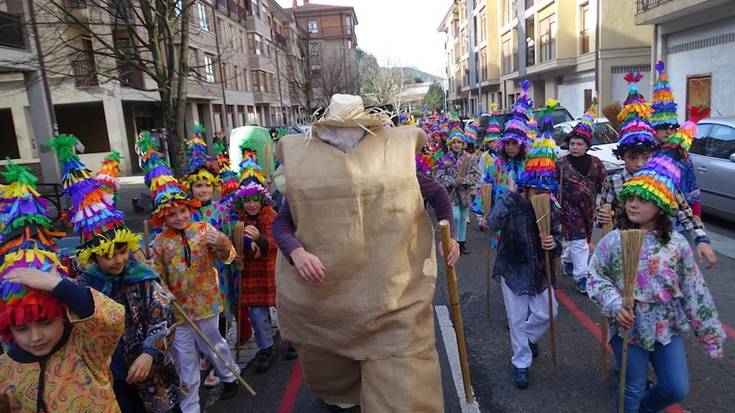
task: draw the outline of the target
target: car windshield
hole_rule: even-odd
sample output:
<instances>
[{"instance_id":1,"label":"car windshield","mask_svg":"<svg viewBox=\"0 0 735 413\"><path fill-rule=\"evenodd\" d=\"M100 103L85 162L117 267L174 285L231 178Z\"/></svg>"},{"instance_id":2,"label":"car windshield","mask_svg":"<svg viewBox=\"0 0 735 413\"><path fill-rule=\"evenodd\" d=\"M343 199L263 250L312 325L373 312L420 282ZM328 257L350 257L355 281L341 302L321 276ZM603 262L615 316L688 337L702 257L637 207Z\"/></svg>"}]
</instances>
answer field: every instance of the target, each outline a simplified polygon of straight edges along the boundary
<instances>
[{"instance_id":1,"label":"car windshield","mask_svg":"<svg viewBox=\"0 0 735 413\"><path fill-rule=\"evenodd\" d=\"M564 108L559 108L554 110L551 115L553 119L553 125L566 122L573 121L574 119L568 111ZM540 123L541 122L540 115L540 109L535 109L537 110L533 110L533 115L536 120Z\"/></svg>"},{"instance_id":2,"label":"car windshield","mask_svg":"<svg viewBox=\"0 0 735 413\"><path fill-rule=\"evenodd\" d=\"M599 122L594 124L594 129L592 142L592 146L614 143L618 141L618 134L612 126L607 122ZM564 125L557 126L554 128L553 135L554 139L558 146L566 149L567 145L565 139L566 135L571 132L572 128L568 123Z\"/></svg>"}]
</instances>

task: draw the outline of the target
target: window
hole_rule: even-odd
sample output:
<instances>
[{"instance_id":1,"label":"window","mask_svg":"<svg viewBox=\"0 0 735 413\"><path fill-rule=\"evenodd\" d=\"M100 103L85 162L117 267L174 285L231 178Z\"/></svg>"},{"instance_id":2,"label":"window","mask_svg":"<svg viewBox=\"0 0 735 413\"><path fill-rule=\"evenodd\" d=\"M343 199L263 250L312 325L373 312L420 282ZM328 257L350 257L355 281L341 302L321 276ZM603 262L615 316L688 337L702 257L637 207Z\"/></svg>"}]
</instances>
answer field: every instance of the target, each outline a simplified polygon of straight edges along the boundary
<instances>
[{"instance_id":1,"label":"window","mask_svg":"<svg viewBox=\"0 0 735 413\"><path fill-rule=\"evenodd\" d=\"M707 138L705 153L708 156L724 159L728 159L735 151L735 129L724 125L714 125Z\"/></svg>"},{"instance_id":2,"label":"window","mask_svg":"<svg viewBox=\"0 0 735 413\"><path fill-rule=\"evenodd\" d=\"M526 20L526 66L533 66L535 63L535 30L534 17Z\"/></svg>"},{"instance_id":3,"label":"window","mask_svg":"<svg viewBox=\"0 0 735 413\"><path fill-rule=\"evenodd\" d=\"M251 79L254 93L255 92L259 92L261 91L261 87L260 80L258 75L258 71L251 71Z\"/></svg>"},{"instance_id":4,"label":"window","mask_svg":"<svg viewBox=\"0 0 735 413\"><path fill-rule=\"evenodd\" d=\"M512 45L511 39L506 39L508 40L503 41L501 49L502 73L506 74L510 73L514 71Z\"/></svg>"},{"instance_id":5,"label":"window","mask_svg":"<svg viewBox=\"0 0 735 413\"><path fill-rule=\"evenodd\" d=\"M310 56L315 57L319 57L320 55L321 44L318 42L309 42L309 52Z\"/></svg>"},{"instance_id":6,"label":"window","mask_svg":"<svg viewBox=\"0 0 735 413\"><path fill-rule=\"evenodd\" d=\"M352 40L347 40L347 48L352 50L353 46Z\"/></svg>"},{"instance_id":7,"label":"window","mask_svg":"<svg viewBox=\"0 0 735 413\"><path fill-rule=\"evenodd\" d=\"M210 22L209 7L201 2L196 3L197 14L199 19L199 28L204 31L210 32L210 26L211 26Z\"/></svg>"},{"instance_id":8,"label":"window","mask_svg":"<svg viewBox=\"0 0 735 413\"><path fill-rule=\"evenodd\" d=\"M479 61L480 73L480 81L484 81L488 80L488 69L487 52L487 48L485 47L480 50L479 56L480 62Z\"/></svg>"},{"instance_id":9,"label":"window","mask_svg":"<svg viewBox=\"0 0 735 413\"><path fill-rule=\"evenodd\" d=\"M242 72L242 78L243 82L242 83L244 92L245 91L249 91L249 86L247 72L248 74L248 70L245 67Z\"/></svg>"},{"instance_id":10,"label":"window","mask_svg":"<svg viewBox=\"0 0 735 413\"><path fill-rule=\"evenodd\" d=\"M555 50L555 39L557 26L555 13L540 21L540 31L541 35L540 40L540 61L542 62L554 59L556 57Z\"/></svg>"},{"instance_id":11,"label":"window","mask_svg":"<svg viewBox=\"0 0 735 413\"><path fill-rule=\"evenodd\" d=\"M482 43L486 41L487 39L487 19L485 13L483 12L480 17L480 38L479 42Z\"/></svg>"},{"instance_id":12,"label":"window","mask_svg":"<svg viewBox=\"0 0 735 413\"><path fill-rule=\"evenodd\" d=\"M592 94L592 89L584 89L583 94L584 92L584 106L585 112L592 104L592 99L593 101Z\"/></svg>"},{"instance_id":13,"label":"window","mask_svg":"<svg viewBox=\"0 0 735 413\"><path fill-rule=\"evenodd\" d=\"M686 107L699 105L702 104L710 105L711 101L711 75L695 75L695 76L687 76ZM688 118L688 111L686 111L687 120Z\"/></svg>"},{"instance_id":14,"label":"window","mask_svg":"<svg viewBox=\"0 0 735 413\"><path fill-rule=\"evenodd\" d=\"M345 19L345 30L346 34L352 34L353 30L352 23L352 17L350 16L346 16Z\"/></svg>"},{"instance_id":15,"label":"window","mask_svg":"<svg viewBox=\"0 0 735 413\"><path fill-rule=\"evenodd\" d=\"M240 73L237 65L233 65L233 83L235 91L240 89L240 80L239 82Z\"/></svg>"},{"instance_id":16,"label":"window","mask_svg":"<svg viewBox=\"0 0 735 413\"><path fill-rule=\"evenodd\" d=\"M590 34L592 31L592 18L590 9L589 4L585 4L580 7L580 51L582 54L590 52Z\"/></svg>"},{"instance_id":17,"label":"window","mask_svg":"<svg viewBox=\"0 0 735 413\"><path fill-rule=\"evenodd\" d=\"M206 82L211 83L215 83L214 66L214 61L213 56L205 54L204 59L205 78Z\"/></svg>"},{"instance_id":18,"label":"window","mask_svg":"<svg viewBox=\"0 0 735 413\"><path fill-rule=\"evenodd\" d=\"M251 9L252 15L257 17L260 18L259 1L260 0L251 0Z\"/></svg>"},{"instance_id":19,"label":"window","mask_svg":"<svg viewBox=\"0 0 735 413\"><path fill-rule=\"evenodd\" d=\"M262 38L259 34L253 33L248 33L248 53L251 55L258 56L262 55L263 50L262 49Z\"/></svg>"},{"instance_id":20,"label":"window","mask_svg":"<svg viewBox=\"0 0 735 413\"><path fill-rule=\"evenodd\" d=\"M319 31L318 26L318 22L315 20L309 20L308 23L308 32L311 33L318 33Z\"/></svg>"}]
</instances>

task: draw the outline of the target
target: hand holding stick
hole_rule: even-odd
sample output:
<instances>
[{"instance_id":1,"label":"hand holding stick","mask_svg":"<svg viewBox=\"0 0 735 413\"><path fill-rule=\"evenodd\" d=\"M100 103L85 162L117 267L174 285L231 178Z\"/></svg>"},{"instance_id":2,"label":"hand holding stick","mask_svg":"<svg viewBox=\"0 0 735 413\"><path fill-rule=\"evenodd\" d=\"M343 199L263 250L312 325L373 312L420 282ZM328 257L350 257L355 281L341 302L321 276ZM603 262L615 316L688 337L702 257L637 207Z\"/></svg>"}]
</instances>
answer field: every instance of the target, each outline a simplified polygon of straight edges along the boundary
<instances>
[{"instance_id":1,"label":"hand holding stick","mask_svg":"<svg viewBox=\"0 0 735 413\"><path fill-rule=\"evenodd\" d=\"M468 404L474 403L474 399L471 382L467 352L464 334L462 315L459 300L459 296L457 284L457 278L454 266L449 265L447 261L450 251L450 223L446 220L439 221L439 227L441 234L442 246L445 259L448 287L451 306L451 313L457 341L462 376L466 399Z\"/></svg>"},{"instance_id":2,"label":"hand holding stick","mask_svg":"<svg viewBox=\"0 0 735 413\"><path fill-rule=\"evenodd\" d=\"M241 299L241 295L242 281L241 283L242 272L244 265L242 260L244 259L244 247L245 225L243 221L238 221L234 227L233 236L233 242L238 259L235 266L238 273L237 280L237 292L236 297L237 313L236 322L237 326L236 343L236 359L240 360L241 342L242 308Z\"/></svg>"},{"instance_id":3,"label":"hand holding stick","mask_svg":"<svg viewBox=\"0 0 735 413\"><path fill-rule=\"evenodd\" d=\"M531 201L537 220L537 224L539 228L539 232L542 238L550 235L551 218L550 194L540 194L531 197ZM548 304L550 349L552 362L556 365L556 351L555 332L553 306L553 293L552 276L549 250L544 250L545 270L547 277Z\"/></svg>"},{"instance_id":4,"label":"hand holding stick","mask_svg":"<svg viewBox=\"0 0 735 413\"><path fill-rule=\"evenodd\" d=\"M490 214L492 201L493 184L486 183L481 186L481 192L483 211L483 220L487 220ZM491 282L492 278L490 274L491 268L491 262L492 248L488 241L487 247L486 266L487 285L486 283L486 314L487 318L490 318L490 302Z\"/></svg>"},{"instance_id":5,"label":"hand holding stick","mask_svg":"<svg viewBox=\"0 0 735 413\"><path fill-rule=\"evenodd\" d=\"M607 374L607 359L608 335L608 318L604 314L601 318L600 327L601 335L599 364L601 382L602 380L603 382ZM609 233L612 229L612 221L611 221L602 225L602 233L603 237ZM601 210L608 214L611 212L611 204L602 204Z\"/></svg>"}]
</instances>

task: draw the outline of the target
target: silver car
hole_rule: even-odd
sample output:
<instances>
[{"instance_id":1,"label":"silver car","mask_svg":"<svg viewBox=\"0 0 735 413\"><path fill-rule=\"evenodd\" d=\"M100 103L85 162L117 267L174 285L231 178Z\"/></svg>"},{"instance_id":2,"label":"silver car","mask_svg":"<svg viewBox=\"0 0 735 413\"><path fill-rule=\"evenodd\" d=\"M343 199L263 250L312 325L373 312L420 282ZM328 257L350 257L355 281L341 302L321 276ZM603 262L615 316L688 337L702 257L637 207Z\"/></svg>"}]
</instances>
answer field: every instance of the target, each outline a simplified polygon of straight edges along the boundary
<instances>
[{"instance_id":1,"label":"silver car","mask_svg":"<svg viewBox=\"0 0 735 413\"><path fill-rule=\"evenodd\" d=\"M702 207L704 211L722 218L735 221L735 117L731 118L709 118L699 121L697 134L691 146L690 151L697 179L701 190L702 198Z\"/></svg>"}]
</instances>

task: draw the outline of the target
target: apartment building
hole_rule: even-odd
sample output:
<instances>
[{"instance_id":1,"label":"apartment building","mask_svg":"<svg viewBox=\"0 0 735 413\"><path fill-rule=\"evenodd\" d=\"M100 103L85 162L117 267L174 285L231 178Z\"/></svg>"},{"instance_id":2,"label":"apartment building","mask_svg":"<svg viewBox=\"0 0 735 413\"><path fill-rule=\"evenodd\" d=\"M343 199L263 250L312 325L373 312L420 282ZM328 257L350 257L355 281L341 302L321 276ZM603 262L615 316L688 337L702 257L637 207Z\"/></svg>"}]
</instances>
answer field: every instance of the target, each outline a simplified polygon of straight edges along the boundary
<instances>
[{"instance_id":1,"label":"apartment building","mask_svg":"<svg viewBox=\"0 0 735 413\"><path fill-rule=\"evenodd\" d=\"M635 23L652 29L652 63L662 59L666 64L673 93L678 104L678 115L680 119L686 119L686 107L691 104L704 103L709 104L712 109L712 116L721 117L735 117L735 101L732 97L735 93L735 69L732 62L735 51L735 0L637 0L635 12Z\"/></svg>"},{"instance_id":2,"label":"apartment building","mask_svg":"<svg viewBox=\"0 0 735 413\"><path fill-rule=\"evenodd\" d=\"M445 48L448 61L447 74L449 80L448 101L464 115L473 115L487 110L494 101L503 109L510 107L518 94L520 80L529 79L534 84L530 93L538 107L548 98L555 98L576 117L581 115L594 96L598 96L601 105L624 98L627 89L622 78L625 72L633 70L644 72L644 83L650 79L650 54L651 28L636 26L631 15L636 5L633 1L594 0L454 0L439 27L438 31L448 33Z\"/></svg>"},{"instance_id":3,"label":"apartment building","mask_svg":"<svg viewBox=\"0 0 735 413\"><path fill-rule=\"evenodd\" d=\"M23 0L4 0L0 5L0 125L3 131L0 155L43 171L44 177L51 176L55 165L46 167L54 158L39 144L54 133L49 126L50 107L44 97L37 55L42 54L46 63L45 74L59 132L76 134L87 149L81 159L92 169L97 169L103 157L113 149L123 154L122 171L127 174L139 170L133 142L139 131L162 128L160 101L155 82L139 70L95 53L99 46L92 39L81 36L80 23L107 22L111 27L108 40L123 50L133 44L124 22L132 16L129 10L107 16L90 0L64 0L64 6L76 18L59 21L43 12L50 6L46 0L35 0L35 17L40 22L55 23L37 25L41 50L37 51L31 29L29 3ZM232 128L250 123L266 126L304 122L308 115L290 94L289 83L278 70L280 61L298 57L298 30L292 15L284 11L275 0L196 0L190 4L189 65L194 70L189 79L185 120L187 131L196 123L204 123L210 135L227 134ZM74 48L60 46L59 39L75 42ZM103 67L114 67L114 76L104 72Z\"/></svg>"}]
</instances>

